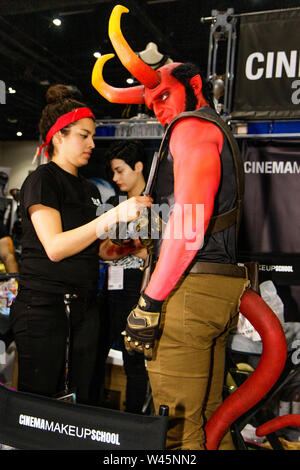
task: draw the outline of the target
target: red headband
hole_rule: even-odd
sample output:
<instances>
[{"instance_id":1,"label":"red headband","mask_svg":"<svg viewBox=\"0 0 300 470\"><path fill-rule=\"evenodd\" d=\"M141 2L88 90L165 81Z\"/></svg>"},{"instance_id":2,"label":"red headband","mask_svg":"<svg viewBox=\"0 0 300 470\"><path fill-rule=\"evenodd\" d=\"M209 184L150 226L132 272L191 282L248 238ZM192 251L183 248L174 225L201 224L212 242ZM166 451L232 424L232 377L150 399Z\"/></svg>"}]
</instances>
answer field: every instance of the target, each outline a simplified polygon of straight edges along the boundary
<instances>
[{"instance_id":1,"label":"red headband","mask_svg":"<svg viewBox=\"0 0 300 470\"><path fill-rule=\"evenodd\" d=\"M71 123L79 120L85 118L91 118L95 119L95 117L90 109L86 107L82 107L76 109L61 116L57 120L47 133L46 140L39 148L36 156L39 156L43 147L48 146L54 134L62 129ZM48 159L49 157L48 150L47 148L45 154Z\"/></svg>"}]
</instances>

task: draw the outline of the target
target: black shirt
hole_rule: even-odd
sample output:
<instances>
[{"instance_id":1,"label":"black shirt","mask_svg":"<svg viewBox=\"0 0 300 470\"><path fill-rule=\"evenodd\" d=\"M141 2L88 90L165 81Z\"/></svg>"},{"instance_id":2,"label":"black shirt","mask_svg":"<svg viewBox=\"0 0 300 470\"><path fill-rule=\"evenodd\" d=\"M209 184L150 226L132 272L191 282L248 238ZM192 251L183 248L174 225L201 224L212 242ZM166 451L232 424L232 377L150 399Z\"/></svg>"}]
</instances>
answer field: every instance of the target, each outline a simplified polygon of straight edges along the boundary
<instances>
[{"instance_id":1,"label":"black shirt","mask_svg":"<svg viewBox=\"0 0 300 470\"><path fill-rule=\"evenodd\" d=\"M20 267L20 287L48 292L71 293L80 293L84 294L97 289L99 271L98 250L98 240L79 253L57 262L52 262L48 257L41 243L38 238L28 213L28 208L35 204L41 204L58 210L61 216L63 231L67 231L76 228L89 222L95 218L97 209L101 202L99 191L96 186L81 176L75 176L62 169L52 161L40 166L26 178L22 186L20 194L20 205L22 221L22 251Z\"/></svg>"}]
</instances>

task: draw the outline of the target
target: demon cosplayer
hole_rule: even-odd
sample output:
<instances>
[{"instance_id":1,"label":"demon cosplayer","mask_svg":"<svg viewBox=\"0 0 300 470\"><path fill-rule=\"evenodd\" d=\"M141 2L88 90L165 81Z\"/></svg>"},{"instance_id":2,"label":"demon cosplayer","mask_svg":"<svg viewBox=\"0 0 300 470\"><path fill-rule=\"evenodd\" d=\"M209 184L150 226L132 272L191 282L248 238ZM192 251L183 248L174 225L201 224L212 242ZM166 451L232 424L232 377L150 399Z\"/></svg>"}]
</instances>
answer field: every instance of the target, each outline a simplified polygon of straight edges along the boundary
<instances>
[{"instance_id":1,"label":"demon cosplayer","mask_svg":"<svg viewBox=\"0 0 300 470\"><path fill-rule=\"evenodd\" d=\"M168 203L170 208L166 229L168 235L156 244L152 275L136 306L128 317L124 343L128 351L136 350L145 354L156 409L162 404L168 404L170 425L167 438L167 448L172 449L203 449L217 448L222 438L220 449L233 449L230 434L225 434L233 420L256 403L274 382L274 375L260 382L260 371L252 376L253 383L249 387L252 392L239 395L230 403L221 405L223 383L226 339L230 330L236 326L239 308L256 327L267 344L272 340L267 336L271 323L277 337L277 369L273 375L280 373L285 360L285 338L277 319L255 292L250 289L247 268L236 264L236 240L243 190L243 175L237 147L228 128L213 110L210 95L199 72L191 64L171 63L154 70L137 57L125 40L120 29L120 20L123 12L129 11L119 4L113 10L109 25L109 36L121 62L142 84L135 87L117 89L107 84L102 77L103 64L114 55L102 56L95 64L92 79L93 86L108 100L115 103L144 103L153 110L157 118L166 128L161 148L153 195L157 204ZM176 236L178 227L182 227L181 236ZM260 317L257 324L256 314Z\"/></svg>"}]
</instances>

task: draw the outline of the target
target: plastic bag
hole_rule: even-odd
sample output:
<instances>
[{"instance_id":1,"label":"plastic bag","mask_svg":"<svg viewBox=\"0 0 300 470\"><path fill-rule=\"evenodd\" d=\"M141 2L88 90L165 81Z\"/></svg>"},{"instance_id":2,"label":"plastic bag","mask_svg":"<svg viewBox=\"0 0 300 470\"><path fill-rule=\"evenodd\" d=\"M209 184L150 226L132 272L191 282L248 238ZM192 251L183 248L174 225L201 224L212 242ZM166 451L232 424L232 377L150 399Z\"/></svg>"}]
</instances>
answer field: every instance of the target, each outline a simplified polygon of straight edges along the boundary
<instances>
[{"instance_id":1,"label":"plastic bag","mask_svg":"<svg viewBox=\"0 0 300 470\"><path fill-rule=\"evenodd\" d=\"M264 282L259 285L260 294L263 299L273 311L279 319L281 323L284 323L284 306L282 301L278 295L276 288L273 282L269 280ZM237 328L238 333L254 341L259 341L261 340L260 336L251 323L240 313Z\"/></svg>"},{"instance_id":2,"label":"plastic bag","mask_svg":"<svg viewBox=\"0 0 300 470\"><path fill-rule=\"evenodd\" d=\"M261 340L260 336L253 326L248 320L246 317L245 317L240 313L239 312L239 316L237 328L238 333L244 336L253 341L259 341Z\"/></svg>"},{"instance_id":3,"label":"plastic bag","mask_svg":"<svg viewBox=\"0 0 300 470\"><path fill-rule=\"evenodd\" d=\"M7 281L0 284L0 315L4 315L8 316L10 312L10 307L17 294L18 284L15 278L12 278Z\"/></svg>"}]
</instances>

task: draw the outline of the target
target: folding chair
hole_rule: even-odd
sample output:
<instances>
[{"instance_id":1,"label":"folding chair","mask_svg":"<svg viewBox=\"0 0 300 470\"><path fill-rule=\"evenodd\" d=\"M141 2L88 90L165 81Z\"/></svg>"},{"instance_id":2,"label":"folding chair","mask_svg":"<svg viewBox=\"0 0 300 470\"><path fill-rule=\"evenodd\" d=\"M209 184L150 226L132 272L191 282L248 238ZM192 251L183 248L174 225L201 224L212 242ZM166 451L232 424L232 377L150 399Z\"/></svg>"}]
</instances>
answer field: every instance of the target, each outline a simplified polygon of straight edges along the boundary
<instances>
[{"instance_id":1,"label":"folding chair","mask_svg":"<svg viewBox=\"0 0 300 470\"><path fill-rule=\"evenodd\" d=\"M20 392L0 384L0 443L5 444L19 450L163 450L165 446L168 418L168 407L161 405L159 416L150 416L133 414L104 408L70 403L28 393Z\"/></svg>"}]
</instances>

